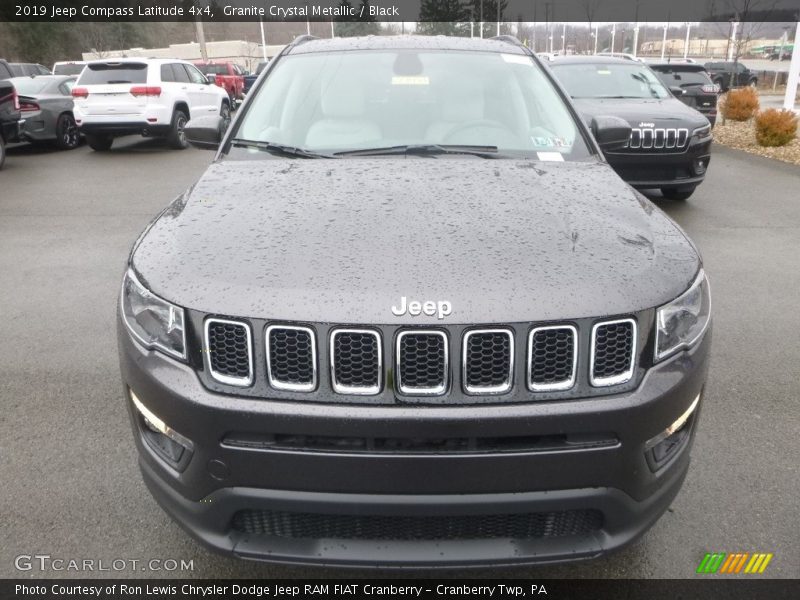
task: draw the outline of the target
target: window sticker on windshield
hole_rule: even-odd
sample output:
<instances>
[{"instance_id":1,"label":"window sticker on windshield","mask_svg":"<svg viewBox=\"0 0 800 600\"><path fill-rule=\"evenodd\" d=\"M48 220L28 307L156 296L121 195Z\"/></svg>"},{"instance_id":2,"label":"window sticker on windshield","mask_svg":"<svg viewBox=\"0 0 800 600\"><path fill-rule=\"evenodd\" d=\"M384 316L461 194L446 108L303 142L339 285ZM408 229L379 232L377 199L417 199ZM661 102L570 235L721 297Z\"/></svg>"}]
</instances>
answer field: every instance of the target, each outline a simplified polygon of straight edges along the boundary
<instances>
[{"instance_id":1,"label":"window sticker on windshield","mask_svg":"<svg viewBox=\"0 0 800 600\"><path fill-rule=\"evenodd\" d=\"M542 161L552 161L563 162L563 157L561 153L557 152L537 152L538 159Z\"/></svg>"},{"instance_id":2,"label":"window sticker on windshield","mask_svg":"<svg viewBox=\"0 0 800 600\"><path fill-rule=\"evenodd\" d=\"M530 139L536 147L554 147L565 148L569 146L569 144L563 138L559 137L545 137L537 136Z\"/></svg>"},{"instance_id":3,"label":"window sticker on windshield","mask_svg":"<svg viewBox=\"0 0 800 600\"><path fill-rule=\"evenodd\" d=\"M530 64L530 58L524 55L505 54L501 54L502 58L506 63L519 64Z\"/></svg>"},{"instance_id":4,"label":"window sticker on windshield","mask_svg":"<svg viewBox=\"0 0 800 600\"><path fill-rule=\"evenodd\" d=\"M392 76L392 85L429 85L429 76Z\"/></svg>"}]
</instances>

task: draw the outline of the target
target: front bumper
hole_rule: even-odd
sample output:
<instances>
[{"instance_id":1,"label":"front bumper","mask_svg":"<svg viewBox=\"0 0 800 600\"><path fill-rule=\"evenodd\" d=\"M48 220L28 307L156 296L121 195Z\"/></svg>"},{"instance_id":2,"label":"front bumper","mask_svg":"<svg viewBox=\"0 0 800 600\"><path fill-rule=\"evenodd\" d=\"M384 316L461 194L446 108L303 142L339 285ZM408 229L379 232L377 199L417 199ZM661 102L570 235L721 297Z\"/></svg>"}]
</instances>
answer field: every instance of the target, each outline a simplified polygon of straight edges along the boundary
<instances>
[{"instance_id":1,"label":"front bumper","mask_svg":"<svg viewBox=\"0 0 800 600\"><path fill-rule=\"evenodd\" d=\"M654 152L626 150L606 153L606 159L623 180L638 189L646 189L664 187L693 187L703 182L710 160L710 151L712 140L711 136L701 141L691 141L685 151L676 153L668 152Z\"/></svg>"},{"instance_id":2,"label":"front bumper","mask_svg":"<svg viewBox=\"0 0 800 600\"><path fill-rule=\"evenodd\" d=\"M646 442L659 434L700 396L706 375L710 330L698 345L650 369L636 390L613 396L511 405L451 406L358 406L244 398L208 392L191 368L144 349L131 340L124 325L119 324L119 348L126 399L131 389L148 409L193 444L174 469L146 442L144 421L131 401L127 401L145 482L159 503L191 534L211 548L246 558L282 562L384 567L502 565L566 561L594 557L627 544L648 529L668 507L685 477L699 410L694 413L684 443L659 470L651 469ZM242 510L363 518L488 518L492 515L599 510L603 523L590 531L552 537L457 539L342 539L310 536L266 535L234 527L234 516ZM525 451L424 454L241 448L222 443L228 434L245 431L314 435L415 437L488 435L523 436L574 433L611 437L617 442L592 448Z\"/></svg>"}]
</instances>

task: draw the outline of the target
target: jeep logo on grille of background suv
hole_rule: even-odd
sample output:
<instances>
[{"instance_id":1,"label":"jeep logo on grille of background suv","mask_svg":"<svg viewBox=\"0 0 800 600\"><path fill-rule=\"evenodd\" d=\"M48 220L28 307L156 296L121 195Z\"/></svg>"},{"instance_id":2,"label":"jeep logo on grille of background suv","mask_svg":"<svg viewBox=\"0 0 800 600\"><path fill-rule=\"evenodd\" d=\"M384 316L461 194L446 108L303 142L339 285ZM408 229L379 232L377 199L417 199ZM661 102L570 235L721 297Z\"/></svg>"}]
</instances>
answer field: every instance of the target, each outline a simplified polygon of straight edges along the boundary
<instances>
[{"instance_id":1,"label":"jeep logo on grille of background suv","mask_svg":"<svg viewBox=\"0 0 800 600\"><path fill-rule=\"evenodd\" d=\"M452 313L452 305L448 300L440 301L407 301L407 297L402 296L398 307L392 306L391 311L396 316L401 316L407 313L413 316L417 316L423 313L429 316L437 315L439 320Z\"/></svg>"},{"instance_id":2,"label":"jeep logo on grille of background suv","mask_svg":"<svg viewBox=\"0 0 800 600\"><path fill-rule=\"evenodd\" d=\"M688 129L684 128L664 128L644 127L650 123L640 123L640 127L631 129L630 139L628 147L632 149L636 149L640 148L645 149L683 148L688 142Z\"/></svg>"}]
</instances>

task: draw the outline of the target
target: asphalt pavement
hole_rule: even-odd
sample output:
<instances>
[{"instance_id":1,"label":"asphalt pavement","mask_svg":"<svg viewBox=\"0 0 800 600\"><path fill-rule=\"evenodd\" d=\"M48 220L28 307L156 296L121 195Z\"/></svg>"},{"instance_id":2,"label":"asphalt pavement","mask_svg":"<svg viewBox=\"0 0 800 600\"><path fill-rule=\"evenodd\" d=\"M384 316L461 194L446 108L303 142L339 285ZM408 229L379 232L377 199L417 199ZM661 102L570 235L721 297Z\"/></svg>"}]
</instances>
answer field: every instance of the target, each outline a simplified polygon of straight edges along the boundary
<instances>
[{"instance_id":1,"label":"asphalt pavement","mask_svg":"<svg viewBox=\"0 0 800 600\"><path fill-rule=\"evenodd\" d=\"M117 360L114 311L128 249L149 220L202 173L212 153L168 150L153 140L120 139L110 153L98 154L84 147L67 153L25 147L11 150L0 178L0 544L0 577L157 576L216 577L375 577L376 572L276 566L240 561L210 553L197 544L163 513L142 484L123 400ZM450 572L455 576L606 577L692 577L705 552L771 552L775 555L764 576L800 578L800 356L798 304L800 279L800 168L715 146L707 180L687 203L654 200L685 228L703 253L712 288L714 335L711 371L689 476L671 508L643 538L617 554L586 563L547 567ZM94 562L95 572L16 570L15 557L36 554ZM151 559L192 561L193 570L152 572L141 564ZM101 558L106 567L122 559L125 570L97 572ZM442 576L440 572L418 572L419 576Z\"/></svg>"}]
</instances>

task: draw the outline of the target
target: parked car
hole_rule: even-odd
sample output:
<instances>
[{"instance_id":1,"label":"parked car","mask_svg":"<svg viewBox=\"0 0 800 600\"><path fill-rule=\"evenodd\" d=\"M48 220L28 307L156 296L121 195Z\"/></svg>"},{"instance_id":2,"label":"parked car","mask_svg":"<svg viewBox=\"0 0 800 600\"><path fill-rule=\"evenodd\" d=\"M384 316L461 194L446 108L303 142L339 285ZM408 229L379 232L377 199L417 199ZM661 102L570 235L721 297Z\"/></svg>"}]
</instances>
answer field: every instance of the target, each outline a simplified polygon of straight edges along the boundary
<instances>
[{"instance_id":1,"label":"parked car","mask_svg":"<svg viewBox=\"0 0 800 600\"><path fill-rule=\"evenodd\" d=\"M153 59L131 58L90 61L83 70L72 92L75 103L74 113L80 132L84 134L90 147L97 151L107 150L112 146L114 138L123 135L139 135L165 138L172 147L179 149L187 147L184 131L188 119L217 114L226 120L230 119L231 102L223 89L210 83L192 63L171 59Z\"/></svg>"},{"instance_id":2,"label":"parked car","mask_svg":"<svg viewBox=\"0 0 800 600\"><path fill-rule=\"evenodd\" d=\"M33 63L10 63L11 69L15 76L19 77L22 76L29 76L50 75L51 71L42 65Z\"/></svg>"},{"instance_id":3,"label":"parked car","mask_svg":"<svg viewBox=\"0 0 800 600\"><path fill-rule=\"evenodd\" d=\"M195 66L214 83L225 90L228 93L232 106L235 101L243 99L244 87L244 72L237 64L229 62L194 62Z\"/></svg>"},{"instance_id":4,"label":"parked car","mask_svg":"<svg viewBox=\"0 0 800 600\"><path fill-rule=\"evenodd\" d=\"M718 85L714 84L703 66L698 64L672 62L668 63L653 63L648 65L656 74L665 86L680 100L688 106L697 110L707 118L713 127L715 123L717 114L717 102L720 89Z\"/></svg>"},{"instance_id":5,"label":"parked car","mask_svg":"<svg viewBox=\"0 0 800 600\"><path fill-rule=\"evenodd\" d=\"M600 151L628 141L629 123L611 116L584 123L547 68L517 40L414 36L376 36L319 40L305 36L285 46L225 134L221 117L193 118L186 131L193 143L218 150L205 174L149 224L130 252L118 307L118 343L124 394L144 480L163 508L204 544L239 557L279 562L408 567L543 563L596 557L636 540L670 506L685 476L702 406L711 339L708 286L699 252L669 217L618 177Z\"/></svg>"},{"instance_id":6,"label":"parked car","mask_svg":"<svg viewBox=\"0 0 800 600\"><path fill-rule=\"evenodd\" d=\"M24 121L20 134L22 140L33 142L53 141L59 148L66 150L76 148L80 143L80 137L73 113L73 100L71 92L76 80L76 76L64 76L44 75L36 77L18 77L11 80L17 91L21 113Z\"/></svg>"},{"instance_id":7,"label":"parked car","mask_svg":"<svg viewBox=\"0 0 800 600\"><path fill-rule=\"evenodd\" d=\"M54 63L52 74L57 75L80 75L80 74L87 63L84 61L62 61Z\"/></svg>"},{"instance_id":8,"label":"parked car","mask_svg":"<svg viewBox=\"0 0 800 600\"><path fill-rule=\"evenodd\" d=\"M7 61L0 59L0 170L3 166L6 156L6 144L19 141L19 129L21 117L19 107L19 102L15 87L12 82L13 73Z\"/></svg>"},{"instance_id":9,"label":"parked car","mask_svg":"<svg viewBox=\"0 0 800 600\"><path fill-rule=\"evenodd\" d=\"M731 75L734 69L734 62L708 62L703 65L714 83L721 87L721 91L727 91L731 86ZM748 68L740 62L737 62L735 66L735 80L734 87L747 86L756 87L758 82L757 76Z\"/></svg>"},{"instance_id":10,"label":"parked car","mask_svg":"<svg viewBox=\"0 0 800 600\"><path fill-rule=\"evenodd\" d=\"M608 161L622 178L637 189L659 189L666 198L686 201L703 180L710 161L711 127L708 119L676 98L661 82L655 73L645 64L627 59L595 56L558 58L548 64L573 99L579 111L589 120L596 117L611 115L625 119L632 128L630 140L625 146L607 150L605 154Z\"/></svg>"},{"instance_id":11,"label":"parked car","mask_svg":"<svg viewBox=\"0 0 800 600\"><path fill-rule=\"evenodd\" d=\"M243 94L247 94L258 77L264 69L268 66L269 62L267 61L263 61L258 63L257 67L254 73L244 76Z\"/></svg>"}]
</instances>

